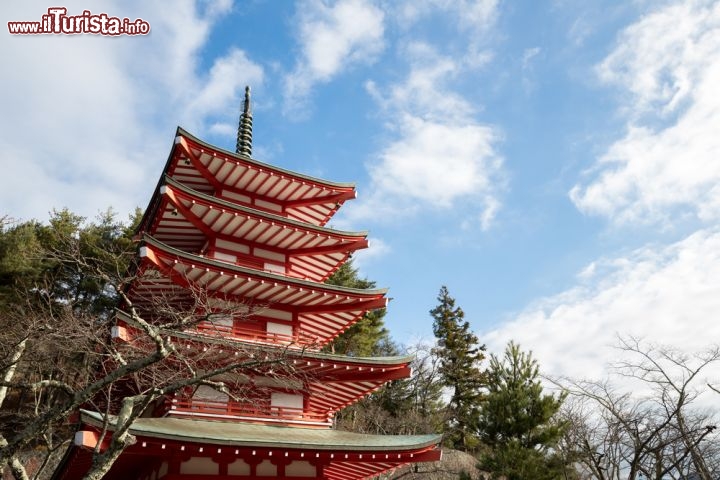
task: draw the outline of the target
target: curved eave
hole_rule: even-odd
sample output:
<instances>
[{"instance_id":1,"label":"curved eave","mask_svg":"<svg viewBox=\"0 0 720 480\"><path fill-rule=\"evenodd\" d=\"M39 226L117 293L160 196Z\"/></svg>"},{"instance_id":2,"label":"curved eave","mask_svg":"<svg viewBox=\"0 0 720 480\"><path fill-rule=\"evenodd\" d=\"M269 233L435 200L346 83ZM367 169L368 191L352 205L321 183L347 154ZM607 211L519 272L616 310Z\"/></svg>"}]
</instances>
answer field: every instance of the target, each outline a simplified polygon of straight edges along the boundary
<instances>
[{"instance_id":1,"label":"curved eave","mask_svg":"<svg viewBox=\"0 0 720 480\"><path fill-rule=\"evenodd\" d=\"M308 359L316 363L321 363L327 366L331 366L335 364L342 366L348 365L353 366L381 367L386 366L405 366L414 360L415 355L411 354L406 355L371 357L358 357L314 351L306 349L298 352L275 346L263 346L259 347L257 343L249 342L237 339L220 338L216 336L206 336L200 337L194 333L183 332L176 330L163 330L164 334L168 334L179 338L196 340L204 343L213 344L217 343L225 345L236 344L243 349L254 348L261 348L271 350L282 349L285 354L294 359ZM115 313L118 320L133 326L137 324L128 313L116 308Z\"/></svg>"},{"instance_id":2,"label":"curved eave","mask_svg":"<svg viewBox=\"0 0 720 480\"><path fill-rule=\"evenodd\" d=\"M200 139L181 127L177 127L177 134L185 137L194 143L204 148L217 154L217 156L229 157L235 160L243 161L261 168L270 169L301 181L310 182L331 189L342 190L355 188L355 183L351 182L335 182L306 175L295 172L271 165L241 154L236 153L216 147Z\"/></svg>"},{"instance_id":3,"label":"curved eave","mask_svg":"<svg viewBox=\"0 0 720 480\"><path fill-rule=\"evenodd\" d=\"M332 228L310 224L268 212L251 208L240 204L218 198L190 188L168 176L164 176L164 184L173 188L208 205L212 205L219 209L224 208L232 212L236 212L255 217L262 218L269 222L274 222L283 224L290 228L304 229L310 232L331 236L332 235L340 237L367 237L368 231L343 231ZM163 194L162 187L160 193Z\"/></svg>"},{"instance_id":4,"label":"curved eave","mask_svg":"<svg viewBox=\"0 0 720 480\"><path fill-rule=\"evenodd\" d=\"M354 357L310 350L306 349L299 351L295 351L281 347L264 345L259 347L257 343L244 341L240 339L231 339L208 335L200 336L193 332L183 332L175 330L163 330L163 334L169 335L187 340L191 340L209 344L236 345L243 350L254 349L282 350L286 355L295 361L309 361L316 371L332 372L337 367L345 368L345 366L358 367L376 368L381 369L385 367L404 367L414 360L415 355L409 355L374 357ZM119 320L130 325L136 324L127 313L121 310L116 310L116 315Z\"/></svg>"},{"instance_id":5,"label":"curved eave","mask_svg":"<svg viewBox=\"0 0 720 480\"><path fill-rule=\"evenodd\" d=\"M165 245L146 235L140 250L140 270L148 273L140 275L128 293L137 307L152 307L152 299L159 296L175 303L192 302L191 291L197 288L205 290L212 297L243 304L261 312L264 307L291 313L299 332L320 346L325 344L356 322L369 310L384 308L387 304L386 289L365 290L324 284L263 272L189 254Z\"/></svg>"},{"instance_id":6,"label":"curved eave","mask_svg":"<svg viewBox=\"0 0 720 480\"><path fill-rule=\"evenodd\" d=\"M143 466L151 462L178 457L209 457L228 464L237 460L278 463L309 460L322 466L317 476L331 480L358 480L376 477L384 472L412 463L438 461L442 458L441 435L372 435L328 429L316 429L273 426L239 422L229 422L166 417L162 418L137 418L127 431L138 439L122 453L105 476L106 480L120 480L147 473ZM93 450L99 445L100 433L106 425L112 432L115 419L96 412L81 410L79 431L52 478L56 480L67 480L84 477L91 463Z\"/></svg>"},{"instance_id":7,"label":"curved eave","mask_svg":"<svg viewBox=\"0 0 720 480\"><path fill-rule=\"evenodd\" d=\"M166 176L165 182L157 194L162 195L154 222L146 232L164 243L185 251L200 252L209 238L222 240L230 252L241 255L240 246L249 252L257 248L287 257L287 275L323 283L354 251L367 247L367 232L348 232L307 224L219 199L191 189Z\"/></svg>"},{"instance_id":8,"label":"curved eave","mask_svg":"<svg viewBox=\"0 0 720 480\"><path fill-rule=\"evenodd\" d=\"M144 235L141 242L140 257L149 257L149 248L169 259L176 265L180 264L189 266L196 265L196 269L215 273L213 280L217 280L219 276L236 275L239 280L248 279L265 284L276 284L291 287L299 291L314 291L325 296L343 296L350 300L371 300L382 298L387 293L387 289L361 289L325 284L320 284L316 282L288 277L281 275L265 272L191 254L167 245L155 239L149 235ZM202 285L209 290L224 293L230 293L223 290L216 290L212 281L203 280ZM381 308L387 305L383 305L374 308Z\"/></svg>"},{"instance_id":9,"label":"curved eave","mask_svg":"<svg viewBox=\"0 0 720 480\"><path fill-rule=\"evenodd\" d=\"M198 139L179 127L170 158L164 173L196 190L206 191L218 196L249 204L254 207L276 212L281 215L317 225L323 225L329 220L345 201L356 197L354 184L332 182L296 173L254 160L246 156L219 149Z\"/></svg>"},{"instance_id":10,"label":"curved eave","mask_svg":"<svg viewBox=\"0 0 720 480\"><path fill-rule=\"evenodd\" d=\"M309 429L293 427L282 427L236 422L221 422L172 418L137 418L128 431L134 435L204 444L258 447L277 448L297 448L324 451L383 452L407 452L423 450L437 446L441 439L441 435L369 435L331 429ZM81 423L102 429L105 419L102 414L81 409Z\"/></svg>"},{"instance_id":11,"label":"curved eave","mask_svg":"<svg viewBox=\"0 0 720 480\"><path fill-rule=\"evenodd\" d=\"M321 412L331 415L373 392L390 381L408 378L411 374L410 364L413 356L381 357L350 357L289 348L276 347L239 340L234 340L216 336L199 334L193 331L162 330L162 334L178 340L179 343L196 344L198 348L219 345L225 350L240 352L277 352L281 350L287 361L305 380L309 394L306 406L310 411ZM122 324L133 328L138 333L130 334L127 341L132 342L135 335L142 335L134 320L126 312L118 311L116 319ZM238 357L231 357L236 361Z\"/></svg>"}]
</instances>

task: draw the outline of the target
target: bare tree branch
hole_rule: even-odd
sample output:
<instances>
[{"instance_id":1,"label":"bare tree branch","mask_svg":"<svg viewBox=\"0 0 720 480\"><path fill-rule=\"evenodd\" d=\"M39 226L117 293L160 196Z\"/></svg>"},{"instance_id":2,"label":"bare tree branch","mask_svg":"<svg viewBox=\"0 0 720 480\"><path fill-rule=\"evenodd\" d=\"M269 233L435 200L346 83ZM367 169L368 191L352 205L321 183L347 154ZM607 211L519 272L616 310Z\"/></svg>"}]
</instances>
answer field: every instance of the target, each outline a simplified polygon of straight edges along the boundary
<instances>
[{"instance_id":1,"label":"bare tree branch","mask_svg":"<svg viewBox=\"0 0 720 480\"><path fill-rule=\"evenodd\" d=\"M634 337L619 337L617 347L623 356L611 365L613 377L621 382L556 379L556 383L566 388L576 402L567 405L565 413L572 426L564 443L588 477L603 480L637 479L640 474L649 479L684 478L693 475L702 480L711 480L713 471L720 472L720 453L716 447L717 437L714 426L717 413L704 413L693 408L693 403L704 390L700 381L701 375L710 365L720 362L720 349L714 347L702 352L692 354L661 346L649 345Z\"/></svg>"}]
</instances>

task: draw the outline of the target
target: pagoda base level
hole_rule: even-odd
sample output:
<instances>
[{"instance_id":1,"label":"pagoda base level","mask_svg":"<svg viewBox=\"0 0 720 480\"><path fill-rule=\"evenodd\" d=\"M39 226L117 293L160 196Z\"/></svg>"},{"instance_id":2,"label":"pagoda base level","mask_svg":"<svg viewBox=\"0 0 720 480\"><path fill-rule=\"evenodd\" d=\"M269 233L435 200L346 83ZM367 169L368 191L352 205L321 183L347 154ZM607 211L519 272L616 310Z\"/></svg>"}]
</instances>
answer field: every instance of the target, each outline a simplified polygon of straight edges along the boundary
<instances>
[{"instance_id":1,"label":"pagoda base level","mask_svg":"<svg viewBox=\"0 0 720 480\"><path fill-rule=\"evenodd\" d=\"M129 430L136 442L125 449L103 480L235 479L276 478L346 480L357 480L375 476L410 463L435 461L440 460L439 435L419 435L397 436L366 435L328 429L313 429L215 421L168 418L139 418ZM96 412L81 411L82 429L76 433L74 445L70 447L62 463L53 476L53 480L74 480L83 477L91 466L93 449L97 448L104 417ZM107 446L102 444L98 447L102 450Z\"/></svg>"},{"instance_id":2,"label":"pagoda base level","mask_svg":"<svg viewBox=\"0 0 720 480\"><path fill-rule=\"evenodd\" d=\"M242 449L237 453L243 458L234 455L234 449L226 455L218 454L205 456L193 455L179 455L175 452L167 452L164 456L157 452L146 454L140 453L137 445L128 449L115 463L110 471L103 479L108 480L205 480L209 479L226 480L277 479L310 480L318 479L339 480L351 480L372 477L403 466L409 463L437 461L441 458L441 450L431 450L418 453L404 461L385 459L385 454L374 454L382 459L372 459L373 454L367 454L368 460L356 459L344 460L342 452L335 455L342 458L329 459L325 454L322 458L298 459L298 451L287 457L283 456L285 452L277 451L274 459L268 456L269 451L255 452L262 455L252 456L253 451ZM63 468L56 472L54 479L73 479L82 478L92 464L92 450L74 445L65 457Z\"/></svg>"}]
</instances>

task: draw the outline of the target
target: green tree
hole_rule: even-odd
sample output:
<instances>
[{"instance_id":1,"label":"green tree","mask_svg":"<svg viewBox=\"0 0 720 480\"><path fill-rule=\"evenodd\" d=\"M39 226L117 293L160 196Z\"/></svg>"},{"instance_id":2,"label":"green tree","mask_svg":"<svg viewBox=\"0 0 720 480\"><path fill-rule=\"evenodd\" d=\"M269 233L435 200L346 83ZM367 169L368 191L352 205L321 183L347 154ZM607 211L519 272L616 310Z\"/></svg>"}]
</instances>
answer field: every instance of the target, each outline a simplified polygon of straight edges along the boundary
<instances>
[{"instance_id":1,"label":"green tree","mask_svg":"<svg viewBox=\"0 0 720 480\"><path fill-rule=\"evenodd\" d=\"M117 278L127 270L136 248L131 239L138 213L127 223L118 221L110 210L103 213L93 222L86 222L84 218L64 209L52 212L47 225L36 221L16 222L0 222L0 351L0 450L4 455L6 446L23 449L29 444L41 446L48 452L56 450L69 433L65 420L63 405L69 403L68 386L88 385L95 377L97 351L95 341L107 334L106 321L119 299L118 292L98 270L114 273ZM23 478L22 467L15 456L11 454L9 464L16 477ZM20 432L28 432L31 425L37 425L38 436L31 432L24 438ZM63 411L56 417L51 416L54 411Z\"/></svg>"},{"instance_id":2,"label":"green tree","mask_svg":"<svg viewBox=\"0 0 720 480\"><path fill-rule=\"evenodd\" d=\"M516 480L532 478L540 480L562 478L565 471L564 461L554 451L564 432L565 425L556 418L564 398L563 393L557 396L543 393L537 362L530 353L523 352L517 344L510 342L507 346L502 359L491 354L488 374L487 394L483 402L478 426L481 439L488 448L481 456L481 468L493 474L495 478L505 478L509 480Z\"/></svg>"},{"instance_id":3,"label":"green tree","mask_svg":"<svg viewBox=\"0 0 720 480\"><path fill-rule=\"evenodd\" d=\"M482 389L486 382L486 377L480 366L484 357L484 345L479 345L478 337L471 332L469 323L464 320L464 313L460 307L456 307L454 298L450 296L447 287L442 286L437 298L439 304L429 312L434 319L433 329L437 342L436 353L440 360L439 372L444 386L450 390L451 394L446 410L445 431L446 443L453 448L465 451L475 451L478 447L477 427L480 411L480 403L483 396Z\"/></svg>"},{"instance_id":4,"label":"green tree","mask_svg":"<svg viewBox=\"0 0 720 480\"><path fill-rule=\"evenodd\" d=\"M25 282L32 282L40 273L40 262L34 259L34 253L40 249L40 243L37 233L39 226L34 222L15 224L4 218L4 222L0 224L0 312L5 311L19 301L17 286Z\"/></svg>"},{"instance_id":5,"label":"green tree","mask_svg":"<svg viewBox=\"0 0 720 480\"><path fill-rule=\"evenodd\" d=\"M221 390L228 388L225 381L216 380L217 376L238 375L245 380L248 374L291 376L283 352L257 359L255 348L232 344L236 354L217 368L209 368L207 358L228 358L221 353L228 345L214 342L201 349L176 348L177 333L192 328L209 317L208 295L201 288L189 290L189 298L181 303L171 298L158 298L147 308L135 308L126 288L145 272L131 266L137 257L132 237L139 215L132 216L130 223L118 222L110 210L91 223L66 210L53 213L48 225L35 222L12 222L0 216L0 472L22 480L44 478L52 459L57 459L73 435L68 418L81 407L116 414L100 431L108 447L93 451L90 469L84 478L98 480L106 474L124 449L135 441L129 430L135 419L169 397L201 384ZM131 341L110 341L113 309L121 301L134 327Z\"/></svg>"},{"instance_id":6,"label":"green tree","mask_svg":"<svg viewBox=\"0 0 720 480\"><path fill-rule=\"evenodd\" d=\"M0 309L16 308L21 304L35 299L44 303L57 304L64 308L69 306L78 311L89 310L100 315L108 314L117 304L118 297L99 276L89 274L93 267L113 272L118 276L126 271L136 248L131 238L140 216L139 210L132 215L127 223L118 221L111 209L101 213L95 221L89 223L82 217L64 209L52 212L48 225L33 221L0 224ZM60 251L74 254L62 256L53 254Z\"/></svg>"},{"instance_id":7,"label":"green tree","mask_svg":"<svg viewBox=\"0 0 720 480\"><path fill-rule=\"evenodd\" d=\"M325 349L340 354L354 356L372 356L396 354L396 349L392 344L389 333L384 324L385 308L371 311L337 337ZM334 285L362 289L374 289L377 283L361 277L350 259L338 269L325 283Z\"/></svg>"}]
</instances>

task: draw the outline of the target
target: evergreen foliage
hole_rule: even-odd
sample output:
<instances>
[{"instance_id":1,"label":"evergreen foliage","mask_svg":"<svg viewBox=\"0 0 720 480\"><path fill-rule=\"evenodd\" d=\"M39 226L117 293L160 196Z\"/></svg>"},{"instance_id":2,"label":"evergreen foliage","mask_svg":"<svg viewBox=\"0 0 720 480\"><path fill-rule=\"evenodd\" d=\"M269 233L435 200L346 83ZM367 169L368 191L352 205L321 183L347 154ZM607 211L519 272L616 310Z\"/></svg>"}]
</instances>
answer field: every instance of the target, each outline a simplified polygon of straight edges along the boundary
<instances>
[{"instance_id":1,"label":"evergreen foliage","mask_svg":"<svg viewBox=\"0 0 720 480\"><path fill-rule=\"evenodd\" d=\"M482 390L486 382L486 376L479 365L485 357L484 353L485 347L479 344L478 337L471 332L469 323L464 320L464 313L461 308L455 306L455 299L450 296L447 287L442 286L437 298L439 304L429 312L434 319L433 328L434 334L437 339L437 347L435 351L441 361L439 369L443 385L452 391L445 415L445 430L446 444L450 447L464 451L475 451L479 445L477 429L480 412L480 403L483 397Z\"/></svg>"},{"instance_id":2,"label":"evergreen foliage","mask_svg":"<svg viewBox=\"0 0 720 480\"><path fill-rule=\"evenodd\" d=\"M31 282L38 277L41 268L39 259L35 253L40 250L40 241L37 234L39 225L34 222L30 222L14 225L9 222L5 225L0 225L0 310L5 310L19 301L16 287L22 284Z\"/></svg>"},{"instance_id":3,"label":"evergreen foliage","mask_svg":"<svg viewBox=\"0 0 720 480\"><path fill-rule=\"evenodd\" d=\"M255 346L236 346L234 356L224 354L225 344L209 342L200 349L176 348L177 333L196 326L209 317L197 313L210 311L212 300L202 288L188 289L189 299L179 302L173 297L156 296L148 309L139 310L132 305L133 298L125 293L143 272L137 268L137 246L132 239L140 216L137 212L128 223L118 222L109 210L90 223L66 210L54 212L48 224L33 222L15 222L0 218L0 467L9 466L15 478L41 478L71 441L73 431L69 419L80 407L115 415L99 435L104 436L103 447L93 451L86 478L101 479L134 438L129 429L134 421L175 395L184 395L199 385L213 384L219 391L246 380L250 374L266 378L288 378L296 371L289 365L282 349L275 352L264 351L260 359ZM133 337L128 341L110 341L113 311L121 300L134 324ZM221 358L219 367L207 360Z\"/></svg>"},{"instance_id":4,"label":"evergreen foliage","mask_svg":"<svg viewBox=\"0 0 720 480\"><path fill-rule=\"evenodd\" d=\"M502 359L491 354L488 374L487 394L483 401L478 427L482 442L488 447L481 459L481 469L492 473L497 478L505 478L509 480L563 478L565 467L560 457L555 454L554 449L564 433L565 425L556 419L564 398L563 395L544 394L540 380L538 364L531 354L521 351L517 344L510 342L507 346Z\"/></svg>"},{"instance_id":5,"label":"evergreen foliage","mask_svg":"<svg viewBox=\"0 0 720 480\"><path fill-rule=\"evenodd\" d=\"M101 213L96 220L90 222L64 209L51 212L49 222L0 220L0 339L0 372L4 379L0 395L0 443L17 441L13 448L29 440L15 436L35 422L42 433L29 443L41 445L49 452L61 446L71 432L63 415L53 419L52 413L62 409L75 398L67 392L73 389L81 389L94 379L97 363L90 359L99 352L98 344L109 332L108 318L118 302L117 285L109 285L107 276L99 272L114 272L117 277L125 274L137 248L131 239L139 217L139 211L127 223L118 221L111 210Z\"/></svg>"},{"instance_id":6,"label":"evergreen foliage","mask_svg":"<svg viewBox=\"0 0 720 480\"><path fill-rule=\"evenodd\" d=\"M409 380L397 380L387 384L375 392L339 412L336 416L336 426L341 429L373 434L415 432L415 422L408 419L412 403L412 395ZM384 324L385 309L379 309L370 312L333 340L325 349L336 354L355 356L394 356L400 354L400 348L392 341ZM344 264L327 280L328 284L361 289L375 288L375 282L361 277L350 260Z\"/></svg>"},{"instance_id":7,"label":"evergreen foliage","mask_svg":"<svg viewBox=\"0 0 720 480\"><path fill-rule=\"evenodd\" d=\"M88 311L101 315L105 314L117 305L117 296L96 276L89 274L90 266L100 266L104 269L119 273L126 271L136 248L131 238L140 217L139 209L127 222L118 221L111 209L101 213L95 221L87 223L85 218L64 209L52 212L48 224L31 221L0 225L0 308L18 308L18 305L32 300L31 293L37 296L42 295L42 301L60 304L64 307L69 306L76 310ZM58 261L52 254L59 251L72 252L85 261L87 265L72 261ZM22 298L16 295L22 291Z\"/></svg>"}]
</instances>

